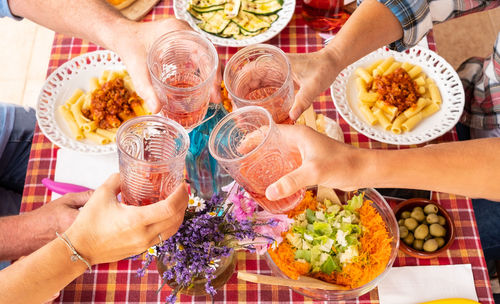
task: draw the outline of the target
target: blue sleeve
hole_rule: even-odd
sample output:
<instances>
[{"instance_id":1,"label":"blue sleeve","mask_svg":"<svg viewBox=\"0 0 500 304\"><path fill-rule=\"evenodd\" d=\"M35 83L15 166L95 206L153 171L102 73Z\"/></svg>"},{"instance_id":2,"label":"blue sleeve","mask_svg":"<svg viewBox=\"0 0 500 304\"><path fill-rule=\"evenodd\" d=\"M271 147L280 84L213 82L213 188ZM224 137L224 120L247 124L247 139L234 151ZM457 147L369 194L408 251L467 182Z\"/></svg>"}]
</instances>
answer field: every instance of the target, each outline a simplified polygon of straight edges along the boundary
<instances>
[{"instance_id":1,"label":"blue sleeve","mask_svg":"<svg viewBox=\"0 0 500 304\"><path fill-rule=\"evenodd\" d=\"M0 0L0 18L3 17L9 17L17 20L21 20L23 18L16 16L14 16L11 12L8 4L8 0Z\"/></svg>"}]
</instances>

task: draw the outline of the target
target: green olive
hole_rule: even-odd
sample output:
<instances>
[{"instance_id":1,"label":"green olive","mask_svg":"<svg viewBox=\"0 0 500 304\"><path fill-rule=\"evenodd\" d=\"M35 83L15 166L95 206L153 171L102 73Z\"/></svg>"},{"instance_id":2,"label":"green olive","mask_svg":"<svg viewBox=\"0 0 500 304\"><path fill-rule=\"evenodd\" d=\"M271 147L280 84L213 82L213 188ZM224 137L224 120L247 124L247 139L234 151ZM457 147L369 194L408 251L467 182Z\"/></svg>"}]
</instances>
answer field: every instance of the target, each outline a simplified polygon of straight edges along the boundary
<instances>
[{"instance_id":1,"label":"green olive","mask_svg":"<svg viewBox=\"0 0 500 304\"><path fill-rule=\"evenodd\" d=\"M400 226L404 226L404 219L402 218L398 220L398 225Z\"/></svg>"},{"instance_id":2,"label":"green olive","mask_svg":"<svg viewBox=\"0 0 500 304\"><path fill-rule=\"evenodd\" d=\"M424 208L424 210L423 210L425 214L437 214L438 212L438 207L434 204L427 204Z\"/></svg>"},{"instance_id":3,"label":"green olive","mask_svg":"<svg viewBox=\"0 0 500 304\"><path fill-rule=\"evenodd\" d=\"M439 221L438 223L443 226L446 224L446 220L443 216L439 215L438 216Z\"/></svg>"},{"instance_id":4,"label":"green olive","mask_svg":"<svg viewBox=\"0 0 500 304\"><path fill-rule=\"evenodd\" d=\"M437 222L439 222L439 218L436 214L432 213L430 214L428 214L426 218L426 222L429 224L439 223Z\"/></svg>"},{"instance_id":5,"label":"green olive","mask_svg":"<svg viewBox=\"0 0 500 304\"><path fill-rule=\"evenodd\" d=\"M409 232L407 227L405 226L399 226L400 239L401 238L403 239L407 237Z\"/></svg>"},{"instance_id":6,"label":"green olive","mask_svg":"<svg viewBox=\"0 0 500 304\"><path fill-rule=\"evenodd\" d=\"M413 243L413 248L417 250L422 250L423 248L424 241L420 239L415 239Z\"/></svg>"},{"instance_id":7,"label":"green olive","mask_svg":"<svg viewBox=\"0 0 500 304\"><path fill-rule=\"evenodd\" d=\"M414 240L414 237L412 233L410 231L407 236L403 239L404 243L405 243L409 246L411 246Z\"/></svg>"},{"instance_id":8,"label":"green olive","mask_svg":"<svg viewBox=\"0 0 500 304\"><path fill-rule=\"evenodd\" d=\"M439 248L443 247L445 243L445 242L444 238L440 237L435 238L436 242L437 240L438 246Z\"/></svg>"},{"instance_id":9,"label":"green olive","mask_svg":"<svg viewBox=\"0 0 500 304\"><path fill-rule=\"evenodd\" d=\"M417 239L423 240L429 233L429 227L425 224L421 224L415 229L414 233L414 237Z\"/></svg>"},{"instance_id":10,"label":"green olive","mask_svg":"<svg viewBox=\"0 0 500 304\"><path fill-rule=\"evenodd\" d=\"M409 212L411 211L403 211L401 214L401 218L404 219L409 218L411 213Z\"/></svg>"},{"instance_id":11,"label":"green olive","mask_svg":"<svg viewBox=\"0 0 500 304\"><path fill-rule=\"evenodd\" d=\"M404 225L409 229L407 230L413 231L418 225L418 223L416 219L412 218L407 218L406 220L405 218Z\"/></svg>"},{"instance_id":12,"label":"green olive","mask_svg":"<svg viewBox=\"0 0 500 304\"><path fill-rule=\"evenodd\" d=\"M438 224L434 223L436 224L431 224L429 228L430 234L435 237L444 237L446 234L446 229L442 226Z\"/></svg>"},{"instance_id":13,"label":"green olive","mask_svg":"<svg viewBox=\"0 0 500 304\"><path fill-rule=\"evenodd\" d=\"M415 219L419 222L421 222L425 219L425 215L423 211L419 210L418 211L415 207L414 209L411 213L411 217Z\"/></svg>"},{"instance_id":14,"label":"green olive","mask_svg":"<svg viewBox=\"0 0 500 304\"><path fill-rule=\"evenodd\" d=\"M433 252L437 250L438 248L438 244L436 240L434 239L430 239L426 241L425 241L423 245L423 247L424 251L429 252Z\"/></svg>"},{"instance_id":15,"label":"green olive","mask_svg":"<svg viewBox=\"0 0 500 304\"><path fill-rule=\"evenodd\" d=\"M415 210L419 211L423 212L423 211L422 207L416 206L418 207L414 207L413 210L414 212Z\"/></svg>"}]
</instances>

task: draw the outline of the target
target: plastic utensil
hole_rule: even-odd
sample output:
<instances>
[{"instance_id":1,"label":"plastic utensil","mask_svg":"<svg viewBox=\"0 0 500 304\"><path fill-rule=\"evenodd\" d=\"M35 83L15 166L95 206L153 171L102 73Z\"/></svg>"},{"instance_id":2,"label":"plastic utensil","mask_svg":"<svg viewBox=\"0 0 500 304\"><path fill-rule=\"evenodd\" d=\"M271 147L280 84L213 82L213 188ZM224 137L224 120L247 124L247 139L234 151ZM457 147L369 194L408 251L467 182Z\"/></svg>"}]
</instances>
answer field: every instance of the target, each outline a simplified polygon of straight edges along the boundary
<instances>
[{"instance_id":1,"label":"plastic utensil","mask_svg":"<svg viewBox=\"0 0 500 304\"><path fill-rule=\"evenodd\" d=\"M63 195L69 193L74 193L87 191L92 189L82 186L69 183L57 182L52 180L48 178L42 178L42 183L45 187L53 192Z\"/></svg>"}]
</instances>

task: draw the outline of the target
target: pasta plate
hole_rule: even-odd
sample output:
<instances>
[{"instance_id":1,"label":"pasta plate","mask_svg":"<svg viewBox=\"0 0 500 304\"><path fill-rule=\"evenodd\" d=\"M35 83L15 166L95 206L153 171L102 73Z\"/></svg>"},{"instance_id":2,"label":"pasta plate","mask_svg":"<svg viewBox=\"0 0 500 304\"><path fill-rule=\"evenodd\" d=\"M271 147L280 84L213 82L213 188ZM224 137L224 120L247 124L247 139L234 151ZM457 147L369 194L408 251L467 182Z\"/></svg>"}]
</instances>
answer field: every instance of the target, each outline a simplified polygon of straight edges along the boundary
<instances>
[{"instance_id":1,"label":"pasta plate","mask_svg":"<svg viewBox=\"0 0 500 304\"><path fill-rule=\"evenodd\" d=\"M277 13L279 17L267 30L257 35L245 39L239 40L232 38L222 38L204 31L197 26L197 20L188 13L187 8L190 0L174 0L173 7L176 18L186 21L196 31L211 41L213 44L221 46L238 47L243 47L264 42L271 39L282 31L288 24L292 18L295 10L296 0L284 0L283 3L282 9Z\"/></svg>"},{"instance_id":2,"label":"pasta plate","mask_svg":"<svg viewBox=\"0 0 500 304\"><path fill-rule=\"evenodd\" d=\"M330 88L333 101L338 112L350 126L360 133L372 139L385 143L397 145L410 145L428 142L446 133L454 127L462 114L465 102L465 97L462 85L458 75L450 64L444 59L431 50L416 46L404 52L397 52L385 48L381 48L369 54L341 71ZM414 65L419 65L427 76L433 79L438 87L442 98L441 109L423 120L412 130L399 134L395 134L389 130L385 130L380 124L372 126L365 119L358 106L358 92L356 87L354 71L359 67L366 67L377 60L386 58L391 56L401 62L408 62Z\"/></svg>"},{"instance_id":3,"label":"pasta plate","mask_svg":"<svg viewBox=\"0 0 500 304\"><path fill-rule=\"evenodd\" d=\"M90 89L90 79L93 77L99 77L106 70L123 70L125 68L118 55L110 51L105 50L87 53L74 58L62 65L51 74L44 83L38 98L36 113L39 126L44 135L54 144L60 147L83 153L92 154L104 154L116 152L117 148L115 143L111 143L104 145L99 145L88 139L78 140L74 139L70 130L62 115L57 111L58 107L66 102L74 93L76 89L80 89L86 92Z\"/></svg>"}]
</instances>

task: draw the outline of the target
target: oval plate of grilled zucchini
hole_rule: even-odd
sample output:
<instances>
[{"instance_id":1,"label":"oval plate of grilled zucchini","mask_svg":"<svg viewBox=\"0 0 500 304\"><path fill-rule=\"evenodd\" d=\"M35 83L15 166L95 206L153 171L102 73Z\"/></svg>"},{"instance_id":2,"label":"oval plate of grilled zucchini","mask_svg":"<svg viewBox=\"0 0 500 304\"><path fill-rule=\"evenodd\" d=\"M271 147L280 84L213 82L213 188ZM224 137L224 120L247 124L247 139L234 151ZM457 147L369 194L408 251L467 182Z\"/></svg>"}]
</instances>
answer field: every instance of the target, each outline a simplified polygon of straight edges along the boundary
<instances>
[{"instance_id":1,"label":"oval plate of grilled zucchini","mask_svg":"<svg viewBox=\"0 0 500 304\"><path fill-rule=\"evenodd\" d=\"M288 24L292 17L295 9L295 0L174 0L174 8L175 16L188 22L192 28L201 33L211 40L214 44L224 46L242 47L253 44L264 42L272 38L280 32Z\"/></svg>"}]
</instances>

